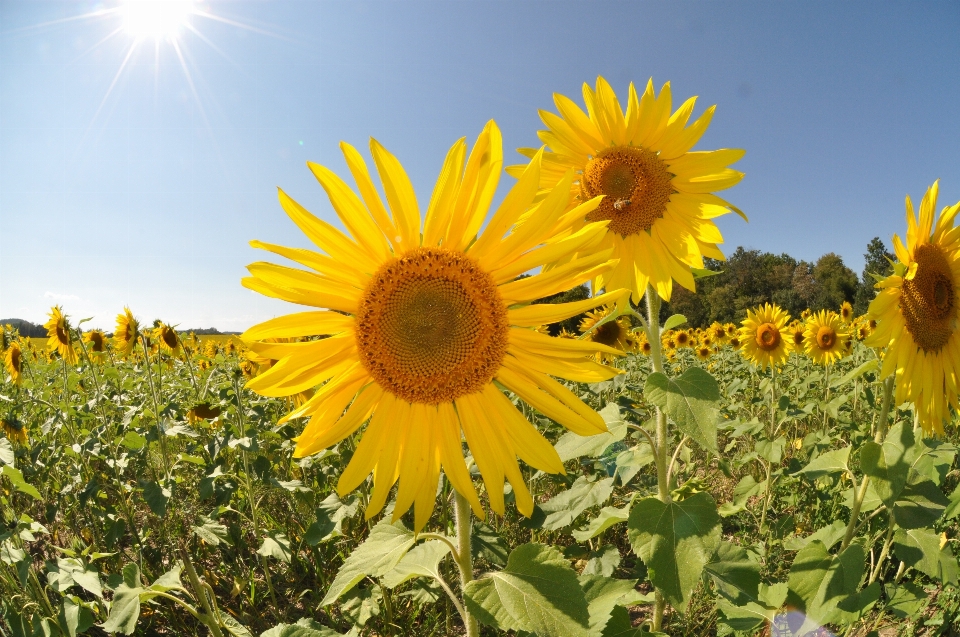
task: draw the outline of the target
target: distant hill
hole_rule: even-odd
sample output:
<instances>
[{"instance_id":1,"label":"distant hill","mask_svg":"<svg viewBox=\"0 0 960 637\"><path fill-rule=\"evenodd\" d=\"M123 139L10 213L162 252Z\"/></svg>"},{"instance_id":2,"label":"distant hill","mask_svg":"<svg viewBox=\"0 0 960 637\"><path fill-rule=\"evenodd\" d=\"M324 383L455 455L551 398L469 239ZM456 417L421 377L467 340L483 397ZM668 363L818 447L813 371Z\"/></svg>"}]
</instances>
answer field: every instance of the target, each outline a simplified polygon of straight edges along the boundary
<instances>
[{"instance_id":1,"label":"distant hill","mask_svg":"<svg viewBox=\"0 0 960 637\"><path fill-rule=\"evenodd\" d=\"M26 337L33 337L38 338L47 336L46 328L41 325L37 325L25 320L13 318L11 319L0 319L0 326L9 325L17 329L20 335Z\"/></svg>"},{"instance_id":2,"label":"distant hill","mask_svg":"<svg viewBox=\"0 0 960 637\"><path fill-rule=\"evenodd\" d=\"M10 325L18 330L19 334L24 337L42 338L47 336L46 328L41 325L37 325L25 320L16 318L0 319L0 326L6 325ZM183 333L193 333L197 335L238 335L242 332L232 331L222 332L212 327L208 328L184 329L177 328L177 331Z\"/></svg>"}]
</instances>

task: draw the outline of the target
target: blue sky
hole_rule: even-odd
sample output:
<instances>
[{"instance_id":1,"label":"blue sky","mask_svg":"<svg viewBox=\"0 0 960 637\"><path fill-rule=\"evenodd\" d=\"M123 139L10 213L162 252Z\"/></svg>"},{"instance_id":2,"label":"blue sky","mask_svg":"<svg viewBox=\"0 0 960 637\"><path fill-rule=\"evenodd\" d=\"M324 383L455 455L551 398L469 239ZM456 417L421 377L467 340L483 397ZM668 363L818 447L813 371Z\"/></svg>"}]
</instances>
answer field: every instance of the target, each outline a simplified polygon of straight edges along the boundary
<instances>
[{"instance_id":1,"label":"blue sky","mask_svg":"<svg viewBox=\"0 0 960 637\"><path fill-rule=\"evenodd\" d=\"M474 138L490 117L502 128L508 164L515 160L514 147L537 145L538 109L551 109L553 91L579 99L580 85L602 73L622 96L629 82L671 81L676 103L698 94L697 113L717 103L713 124L696 148L744 147L743 182L722 195L750 215L749 225L732 214L719 220L727 253L741 245L811 260L832 250L859 273L867 241L904 232L903 196L918 198L935 179L942 178L940 206L960 200L960 7L959 3L611 2L201 2L173 46L169 40L136 42L113 3L0 0L0 315L42 322L50 305L58 302L75 318L94 316L93 324L108 327L126 303L142 318L235 331L293 308L240 287L245 265L264 256L246 245L252 239L309 247L276 202L278 185L318 215L332 219L332 211L304 162L315 161L347 175L337 144L341 138L366 151L368 136L374 136L403 161L425 206L447 147L460 136ZM500 192L513 182L504 174Z\"/></svg>"}]
</instances>

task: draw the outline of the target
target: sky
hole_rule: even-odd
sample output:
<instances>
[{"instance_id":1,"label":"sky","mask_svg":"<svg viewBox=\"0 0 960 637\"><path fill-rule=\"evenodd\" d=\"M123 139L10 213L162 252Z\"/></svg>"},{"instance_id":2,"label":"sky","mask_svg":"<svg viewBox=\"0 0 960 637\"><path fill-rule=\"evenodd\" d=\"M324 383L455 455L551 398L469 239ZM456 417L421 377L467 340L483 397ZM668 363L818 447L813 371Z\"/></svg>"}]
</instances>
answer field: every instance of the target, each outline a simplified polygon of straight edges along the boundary
<instances>
[{"instance_id":1,"label":"sky","mask_svg":"<svg viewBox=\"0 0 960 637\"><path fill-rule=\"evenodd\" d=\"M715 117L696 149L744 148L747 155L734 166L747 174L740 184L720 194L749 215L749 224L732 214L718 219L728 254L740 246L811 260L833 251L859 274L869 239L905 233L904 196L918 198L941 177L940 207L960 201L960 2L460 2L197 1L172 37L147 35L125 19L128 2L0 0L0 316L43 323L51 305L60 304L69 315L109 329L126 304L143 320L159 319L185 327L236 330L299 308L255 294L239 285L247 264L267 257L247 244L252 239L301 247L311 246L276 202L278 186L323 219L336 223L331 207L305 163L320 162L351 181L337 143L344 139L368 155L368 137L375 137L402 161L425 207L446 151L460 136L472 141L491 117L502 128L506 164L521 163L516 147L537 146L538 109L552 109L556 91L582 103L581 85L603 74L625 102L627 85L671 82L675 107L690 96L699 96L694 117L716 103ZM498 197L514 182L503 174Z\"/></svg>"}]
</instances>

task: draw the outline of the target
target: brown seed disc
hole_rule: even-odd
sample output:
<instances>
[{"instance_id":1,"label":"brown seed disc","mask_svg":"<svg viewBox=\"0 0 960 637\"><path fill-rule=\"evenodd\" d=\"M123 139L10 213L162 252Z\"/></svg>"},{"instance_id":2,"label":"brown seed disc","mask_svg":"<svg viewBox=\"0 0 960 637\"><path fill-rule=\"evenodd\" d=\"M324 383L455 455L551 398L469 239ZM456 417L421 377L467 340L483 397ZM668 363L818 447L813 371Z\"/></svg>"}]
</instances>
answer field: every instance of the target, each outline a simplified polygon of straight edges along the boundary
<instances>
[{"instance_id":1,"label":"brown seed disc","mask_svg":"<svg viewBox=\"0 0 960 637\"><path fill-rule=\"evenodd\" d=\"M816 337L817 346L822 350L831 350L837 341L837 333L832 327L826 326L821 326L818 330Z\"/></svg>"},{"instance_id":2,"label":"brown seed disc","mask_svg":"<svg viewBox=\"0 0 960 637\"><path fill-rule=\"evenodd\" d=\"M586 216L587 221L611 220L608 229L625 237L650 229L656 220L662 218L666 205L674 191L671 180L673 176L655 152L639 147L619 146L602 150L587 163L580 181L581 199L587 200L599 195L606 195L597 209Z\"/></svg>"},{"instance_id":3,"label":"brown seed disc","mask_svg":"<svg viewBox=\"0 0 960 637\"><path fill-rule=\"evenodd\" d=\"M600 326L591 335L591 341L615 348L619 347L618 343L626 336L623 329L615 319Z\"/></svg>"},{"instance_id":4,"label":"brown seed disc","mask_svg":"<svg viewBox=\"0 0 960 637\"><path fill-rule=\"evenodd\" d=\"M756 335L756 342L758 347L764 351L773 351L781 344L781 336L778 327L771 323L763 323L758 327Z\"/></svg>"},{"instance_id":5,"label":"brown seed disc","mask_svg":"<svg viewBox=\"0 0 960 637\"><path fill-rule=\"evenodd\" d=\"M493 278L467 255L441 248L419 248L385 262L374 275L361 299L356 319L358 348L362 364L382 388L411 403L436 404L480 391L495 375L505 357L509 330L506 309Z\"/></svg>"},{"instance_id":6,"label":"brown seed disc","mask_svg":"<svg viewBox=\"0 0 960 637\"><path fill-rule=\"evenodd\" d=\"M939 246L932 244L925 244L916 248L914 255L917 267L914 277L910 280L904 280L901 290L900 310L905 320L907 328L917 345L927 352L938 352L948 341L955 328L956 312L956 297L952 273L945 254Z\"/></svg>"}]
</instances>

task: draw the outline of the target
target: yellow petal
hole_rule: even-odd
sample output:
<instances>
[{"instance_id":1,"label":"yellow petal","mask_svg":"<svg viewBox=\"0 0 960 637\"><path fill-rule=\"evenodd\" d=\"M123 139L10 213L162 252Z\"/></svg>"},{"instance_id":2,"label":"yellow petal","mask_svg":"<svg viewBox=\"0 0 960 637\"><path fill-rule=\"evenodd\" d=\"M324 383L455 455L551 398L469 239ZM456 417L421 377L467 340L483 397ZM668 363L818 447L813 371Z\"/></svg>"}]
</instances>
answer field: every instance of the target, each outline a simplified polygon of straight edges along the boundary
<instances>
[{"instance_id":1,"label":"yellow petal","mask_svg":"<svg viewBox=\"0 0 960 637\"><path fill-rule=\"evenodd\" d=\"M306 336L338 334L352 328L354 323L354 318L337 312L325 311L313 311L285 315L268 320L250 328L240 336L241 340L248 341L261 340L271 338L285 338Z\"/></svg>"}]
</instances>

